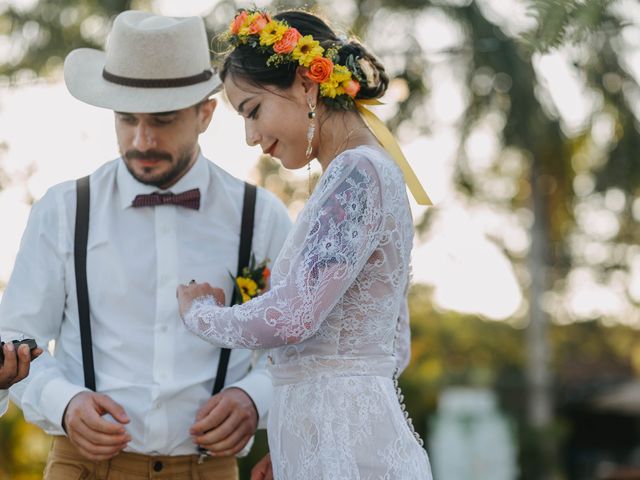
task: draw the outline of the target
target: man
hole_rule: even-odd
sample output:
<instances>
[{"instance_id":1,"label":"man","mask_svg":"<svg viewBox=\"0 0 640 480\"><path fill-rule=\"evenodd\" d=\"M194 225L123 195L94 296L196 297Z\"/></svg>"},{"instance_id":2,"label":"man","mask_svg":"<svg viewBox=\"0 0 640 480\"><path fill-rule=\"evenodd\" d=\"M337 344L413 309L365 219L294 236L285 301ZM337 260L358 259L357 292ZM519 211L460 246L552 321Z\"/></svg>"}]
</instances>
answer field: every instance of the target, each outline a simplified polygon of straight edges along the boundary
<instances>
[{"instance_id":1,"label":"man","mask_svg":"<svg viewBox=\"0 0 640 480\"><path fill-rule=\"evenodd\" d=\"M220 88L220 82L211 70L207 38L201 18L169 18L129 10L115 19L105 52L89 49L74 50L65 61L65 82L72 95L87 103L113 110L121 157L101 167L90 176L90 209L86 264L97 394L84 387L77 290L74 256L77 193L75 181L55 186L33 207L11 278L0 306L0 325L10 333L30 335L41 344L56 339L54 357L45 353L32 367L32 375L11 389L11 395L24 410L25 417L55 437L45 472L46 480L66 479L83 471L99 479L109 470L123 472L121 478L237 478L235 455L247 446L260 421L264 421L271 394L271 382L263 367L250 370L251 353L241 350L231 352L225 390L211 397L220 351L185 330L178 316L175 287L192 279L227 285L228 299L232 292L231 272L236 273L244 184L201 156L197 137L206 131L217 103L208 97ZM257 190L252 252L257 261L275 258L291 225L283 205L265 190ZM211 458L196 455L198 445L213 454Z\"/></svg>"},{"instance_id":2,"label":"man","mask_svg":"<svg viewBox=\"0 0 640 480\"><path fill-rule=\"evenodd\" d=\"M8 390L10 386L22 380L28 376L30 367L30 362L42 353L42 349L38 348L31 355L28 345L20 345L17 350L12 342L7 342L2 347L4 360L0 365L0 417L4 414L8 407Z\"/></svg>"}]
</instances>

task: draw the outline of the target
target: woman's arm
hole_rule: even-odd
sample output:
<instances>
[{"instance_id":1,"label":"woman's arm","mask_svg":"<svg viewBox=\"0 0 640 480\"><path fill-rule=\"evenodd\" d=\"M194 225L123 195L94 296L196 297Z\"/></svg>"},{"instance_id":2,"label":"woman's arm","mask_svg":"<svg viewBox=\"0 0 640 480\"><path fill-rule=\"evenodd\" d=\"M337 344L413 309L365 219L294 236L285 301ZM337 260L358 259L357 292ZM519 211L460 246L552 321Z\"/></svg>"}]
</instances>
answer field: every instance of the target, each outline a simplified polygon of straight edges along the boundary
<instances>
[{"instance_id":1,"label":"woman's arm","mask_svg":"<svg viewBox=\"0 0 640 480\"><path fill-rule=\"evenodd\" d=\"M199 285L181 287L178 292L182 315L186 328L213 344L230 348L271 348L303 341L316 333L320 326L358 275L378 244L382 220L380 180L374 167L365 157L359 155L349 158L342 158L339 165L333 165L319 201L314 207L314 214L310 225L297 226L306 229L302 243L289 242L291 252L283 252L280 262L286 264L287 275L268 292L244 304L228 308L214 298L215 290ZM301 233L294 230L293 235Z\"/></svg>"}]
</instances>

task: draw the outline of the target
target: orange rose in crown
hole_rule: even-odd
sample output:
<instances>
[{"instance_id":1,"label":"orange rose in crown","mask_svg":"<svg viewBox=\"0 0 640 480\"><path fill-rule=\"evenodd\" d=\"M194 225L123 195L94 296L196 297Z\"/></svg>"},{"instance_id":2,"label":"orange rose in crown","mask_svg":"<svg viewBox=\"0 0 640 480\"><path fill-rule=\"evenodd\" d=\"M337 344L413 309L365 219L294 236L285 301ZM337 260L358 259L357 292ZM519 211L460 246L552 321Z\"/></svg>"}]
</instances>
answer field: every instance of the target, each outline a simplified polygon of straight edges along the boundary
<instances>
[{"instance_id":1,"label":"orange rose in crown","mask_svg":"<svg viewBox=\"0 0 640 480\"><path fill-rule=\"evenodd\" d=\"M297 29L291 27L284 33L282 39L277 42L273 45L273 49L275 53L280 54L287 54L292 52L295 48L299 40L302 36Z\"/></svg>"},{"instance_id":2,"label":"orange rose in crown","mask_svg":"<svg viewBox=\"0 0 640 480\"><path fill-rule=\"evenodd\" d=\"M359 83L358 82L351 79L342 84L345 91L345 93L351 97L355 98L361 88Z\"/></svg>"},{"instance_id":3,"label":"orange rose in crown","mask_svg":"<svg viewBox=\"0 0 640 480\"><path fill-rule=\"evenodd\" d=\"M241 13L237 15L231 23L230 26L230 31L235 35L239 34L240 29L246 21L247 20L249 15L246 11L242 11Z\"/></svg>"},{"instance_id":4,"label":"orange rose in crown","mask_svg":"<svg viewBox=\"0 0 640 480\"><path fill-rule=\"evenodd\" d=\"M260 14L257 18L253 20L249 27L249 34L256 34L261 32L270 20L270 18L266 14Z\"/></svg>"},{"instance_id":5,"label":"orange rose in crown","mask_svg":"<svg viewBox=\"0 0 640 480\"><path fill-rule=\"evenodd\" d=\"M330 76L333 71L333 63L330 59L323 57L316 57L311 63L307 72L306 76L312 80L317 83L322 83L329 79Z\"/></svg>"}]
</instances>

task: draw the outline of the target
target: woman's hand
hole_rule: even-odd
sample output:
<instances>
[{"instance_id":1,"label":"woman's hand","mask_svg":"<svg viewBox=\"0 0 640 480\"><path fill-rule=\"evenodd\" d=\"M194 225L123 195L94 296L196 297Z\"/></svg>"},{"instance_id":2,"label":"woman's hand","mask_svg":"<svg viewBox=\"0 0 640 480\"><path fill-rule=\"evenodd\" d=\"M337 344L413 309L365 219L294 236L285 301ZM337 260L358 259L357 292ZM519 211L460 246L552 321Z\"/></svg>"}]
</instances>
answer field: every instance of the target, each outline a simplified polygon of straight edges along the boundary
<instances>
[{"instance_id":1,"label":"woman's hand","mask_svg":"<svg viewBox=\"0 0 640 480\"><path fill-rule=\"evenodd\" d=\"M217 304L221 305L225 305L225 295L223 289L212 287L210 284L206 283L199 284L192 280L188 285L179 285L177 288L177 295L179 306L179 310L180 314L183 319L186 314L190 309L194 300L197 298L207 296L213 296Z\"/></svg>"},{"instance_id":2,"label":"woman's hand","mask_svg":"<svg viewBox=\"0 0 640 480\"><path fill-rule=\"evenodd\" d=\"M274 480L271 461L269 452L254 466L251 472L251 480Z\"/></svg>"}]
</instances>

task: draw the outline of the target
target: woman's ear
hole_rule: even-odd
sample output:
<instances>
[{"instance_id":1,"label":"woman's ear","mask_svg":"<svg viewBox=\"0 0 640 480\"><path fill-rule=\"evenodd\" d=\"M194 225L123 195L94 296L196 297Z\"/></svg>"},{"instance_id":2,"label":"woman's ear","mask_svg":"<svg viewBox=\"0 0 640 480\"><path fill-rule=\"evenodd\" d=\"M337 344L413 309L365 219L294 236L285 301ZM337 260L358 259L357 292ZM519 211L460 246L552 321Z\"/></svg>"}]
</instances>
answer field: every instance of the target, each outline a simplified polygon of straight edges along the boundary
<instances>
[{"instance_id":1,"label":"woman's ear","mask_svg":"<svg viewBox=\"0 0 640 480\"><path fill-rule=\"evenodd\" d=\"M307 76L308 69L303 67L297 67L296 76L294 82L294 87L297 94L303 97L304 103L307 104L310 99L316 105L319 93L319 84L311 79Z\"/></svg>"}]
</instances>

